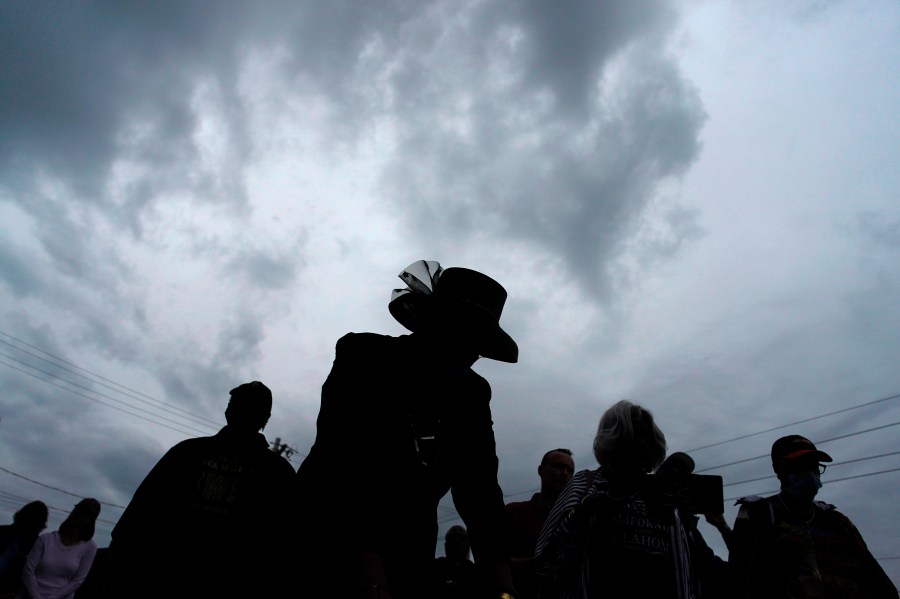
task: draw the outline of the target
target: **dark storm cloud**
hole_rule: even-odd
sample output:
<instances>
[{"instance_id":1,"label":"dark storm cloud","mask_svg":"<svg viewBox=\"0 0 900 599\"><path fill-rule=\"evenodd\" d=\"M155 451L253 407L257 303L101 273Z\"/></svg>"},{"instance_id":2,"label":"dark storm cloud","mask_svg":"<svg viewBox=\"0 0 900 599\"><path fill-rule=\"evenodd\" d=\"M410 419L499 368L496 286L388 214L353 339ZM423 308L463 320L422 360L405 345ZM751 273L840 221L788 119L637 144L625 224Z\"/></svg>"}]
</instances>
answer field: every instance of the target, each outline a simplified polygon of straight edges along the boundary
<instances>
[{"instance_id":1,"label":"dark storm cloud","mask_svg":"<svg viewBox=\"0 0 900 599\"><path fill-rule=\"evenodd\" d=\"M201 68L215 71L225 81L230 76L229 46L216 44L221 22L217 20L228 12L203 10L199 4L184 3L164 5L129 3L102 5L84 3L44 4L9 2L0 7L0 50L6 58L0 71L4 100L0 113L5 133L0 144L0 172L5 184L20 192L29 189L37 178L48 176L71 187L80 199L96 202L108 201L105 186L114 160L125 150L159 174L162 181L195 153L190 140L196 116L190 110L191 79ZM139 145L127 138L141 136ZM156 178L141 181L144 187Z\"/></svg>"},{"instance_id":2,"label":"dark storm cloud","mask_svg":"<svg viewBox=\"0 0 900 599\"><path fill-rule=\"evenodd\" d=\"M240 274L246 282L248 289L276 290L283 289L295 280L298 272L305 264L303 253L299 251L300 240L295 246L281 250L272 250L262 249L241 251L231 260L227 264L224 269L228 275Z\"/></svg>"},{"instance_id":3,"label":"dark storm cloud","mask_svg":"<svg viewBox=\"0 0 900 599\"><path fill-rule=\"evenodd\" d=\"M162 193L188 189L196 201L224 202L241 211L245 201L241 174L253 152L239 80L248 55L288 49L281 66L279 94L312 93L331 102L330 143L354 142L380 118L394 119L401 139L387 173L386 196L402 204L415 229L427 229L430 239L456 239L478 231L540 242L547 251L559 253L589 289L606 296L610 290L609 267L662 180L682 174L698 155L697 135L704 118L695 93L663 50L674 15L664 2L555 3L494 1L472 3L265 3L250 12L245 5L165 4L119 3L115 5L4 3L0 17L0 50L7 58L0 71L5 97L0 118L7 133L0 142L0 174L6 186L20 197L46 176L60 182L83 200L102 205L108 218L140 236L143 213ZM196 135L203 114L194 104L199 82L211 82L221 127L228 131L230 159L218 166L203 165ZM60 253L49 236L44 245L60 262L68 254L73 264L92 264L74 252ZM122 166L118 185L111 184L117 163ZM626 64L610 79L616 59Z\"/></svg>"},{"instance_id":4,"label":"dark storm cloud","mask_svg":"<svg viewBox=\"0 0 900 599\"><path fill-rule=\"evenodd\" d=\"M412 210L414 226L431 240L464 238L472 229L539 243L548 251L560 255L586 288L605 299L613 281L608 269L636 227L661 182L682 175L699 155L699 130L705 118L695 90L663 51L671 15L664 4L641 5L641 11L613 3L592 4L590 11L558 10L555 4L538 3L519 10L483 10L470 29L449 27L444 36L453 37L452 50L441 46L443 36L399 56L394 78L396 97L402 98L402 115L397 115L402 141L387 176L387 195L402 202L405 211ZM453 69L459 64L478 65L463 72Z\"/></svg>"}]
</instances>

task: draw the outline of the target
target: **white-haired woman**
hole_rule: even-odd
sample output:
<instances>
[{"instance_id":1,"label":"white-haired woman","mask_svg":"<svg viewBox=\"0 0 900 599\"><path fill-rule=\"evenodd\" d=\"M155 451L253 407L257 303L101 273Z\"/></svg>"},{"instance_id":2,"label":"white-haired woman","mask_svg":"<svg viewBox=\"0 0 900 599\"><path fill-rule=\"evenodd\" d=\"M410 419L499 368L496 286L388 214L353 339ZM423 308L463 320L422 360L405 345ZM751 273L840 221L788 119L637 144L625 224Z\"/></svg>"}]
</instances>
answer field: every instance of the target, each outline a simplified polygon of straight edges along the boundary
<instances>
[{"instance_id":1,"label":"white-haired woman","mask_svg":"<svg viewBox=\"0 0 900 599\"><path fill-rule=\"evenodd\" d=\"M682 599L693 597L687 541L677 508L655 498L648 490L647 476L664 461L666 450L665 436L655 423L652 414L641 406L623 400L610 407L601 418L592 449L600 468L577 472L556 503L545 523L536 548L536 566L541 578L541 597L557 599L644 597Z\"/></svg>"}]
</instances>

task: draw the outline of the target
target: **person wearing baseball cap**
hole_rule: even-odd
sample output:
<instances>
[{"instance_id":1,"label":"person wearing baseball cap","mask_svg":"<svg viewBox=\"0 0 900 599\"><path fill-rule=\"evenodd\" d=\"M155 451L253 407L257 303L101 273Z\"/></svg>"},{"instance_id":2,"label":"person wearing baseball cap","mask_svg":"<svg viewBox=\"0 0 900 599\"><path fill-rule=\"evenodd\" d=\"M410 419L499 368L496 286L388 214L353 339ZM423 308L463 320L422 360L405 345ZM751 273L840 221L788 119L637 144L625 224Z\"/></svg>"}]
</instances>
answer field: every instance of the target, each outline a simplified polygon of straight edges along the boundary
<instances>
[{"instance_id":1,"label":"person wearing baseball cap","mask_svg":"<svg viewBox=\"0 0 900 599\"><path fill-rule=\"evenodd\" d=\"M409 334L348 333L337 341L333 366L322 388L315 442L297 471L296 537L304 539L296 561L306 569L297 576L299 594L317 587L321 597L403 599L435 597L433 566L439 528L437 514L439 501L449 492L470 536L475 565L486 574L482 597L514 598L505 528L503 495L497 480L498 464L490 407L491 385L471 368L482 357L513 364L518 358L518 347L499 322L508 295L501 283L478 271L460 267L443 268L438 262L421 260L410 265L398 275L407 287L393 290L387 311Z\"/></svg>"},{"instance_id":2,"label":"person wearing baseball cap","mask_svg":"<svg viewBox=\"0 0 900 599\"><path fill-rule=\"evenodd\" d=\"M832 457L804 436L793 434L776 439L771 449L772 467L780 483L780 493L769 497L748 496L738 500L739 509L730 545L729 562L738 592L738 597L752 599L778 599L843 597L866 598L898 598L897 589L868 549L860 533L851 520L832 505L815 499L822 486L821 477Z\"/></svg>"},{"instance_id":3,"label":"person wearing baseball cap","mask_svg":"<svg viewBox=\"0 0 900 599\"><path fill-rule=\"evenodd\" d=\"M282 530L288 518L288 499L295 470L285 458L271 450L262 430L268 422L272 411L272 391L259 380L232 387L225 412L226 425L215 435L184 440L168 450L141 483L112 532L110 548L112 596L142 599L153 597L190 597L263 596L277 592L286 539Z\"/></svg>"}]
</instances>

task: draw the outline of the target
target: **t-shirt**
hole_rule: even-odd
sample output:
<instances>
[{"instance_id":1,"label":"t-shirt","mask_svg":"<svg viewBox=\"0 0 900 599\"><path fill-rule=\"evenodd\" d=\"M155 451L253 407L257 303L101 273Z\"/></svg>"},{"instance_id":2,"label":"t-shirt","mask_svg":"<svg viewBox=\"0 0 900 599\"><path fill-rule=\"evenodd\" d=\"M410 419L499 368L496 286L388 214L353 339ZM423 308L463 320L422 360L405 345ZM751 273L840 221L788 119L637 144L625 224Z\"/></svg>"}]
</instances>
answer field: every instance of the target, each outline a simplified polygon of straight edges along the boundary
<instances>
[{"instance_id":1,"label":"t-shirt","mask_svg":"<svg viewBox=\"0 0 900 599\"><path fill-rule=\"evenodd\" d=\"M76 590L81 586L89 572L97 550L97 545L93 540L83 541L66 547L60 538L57 530L40 536L29 553L23 573L23 583L29 595L35 599L72 599Z\"/></svg>"}]
</instances>

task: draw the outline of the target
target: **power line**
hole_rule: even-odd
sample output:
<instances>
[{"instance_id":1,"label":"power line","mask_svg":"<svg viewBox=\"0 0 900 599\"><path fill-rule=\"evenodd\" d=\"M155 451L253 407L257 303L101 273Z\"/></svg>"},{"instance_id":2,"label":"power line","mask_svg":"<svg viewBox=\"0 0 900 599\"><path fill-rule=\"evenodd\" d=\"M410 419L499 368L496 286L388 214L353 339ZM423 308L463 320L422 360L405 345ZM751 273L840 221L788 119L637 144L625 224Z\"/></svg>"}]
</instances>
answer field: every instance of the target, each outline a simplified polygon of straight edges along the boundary
<instances>
[{"instance_id":1,"label":"power line","mask_svg":"<svg viewBox=\"0 0 900 599\"><path fill-rule=\"evenodd\" d=\"M739 464L765 458L770 456L766 454L706 468L694 471L697 474L728 466ZM900 424L900 422L893 423L827 439L819 441L818 443L823 443L878 430ZM831 467L900 454L900 451L853 459L833 463L829 466ZM724 484L725 487L763 480L770 478L770 474L762 477ZM537 492L539 488L530 490L504 494L503 498L508 498L520 495Z\"/></svg>"},{"instance_id":2,"label":"power line","mask_svg":"<svg viewBox=\"0 0 900 599\"><path fill-rule=\"evenodd\" d=\"M824 439L817 441L818 444L824 444L833 441L855 436L900 425L900 420L895 422L855 432ZM765 454L756 456L705 468L695 471L695 473L701 473L717 469L770 457L770 454Z\"/></svg>"},{"instance_id":3,"label":"power line","mask_svg":"<svg viewBox=\"0 0 900 599\"><path fill-rule=\"evenodd\" d=\"M817 420L823 418L884 402L900 398L900 394L890 396L831 412L785 424L721 441L687 450L685 452L690 453L744 439L770 432Z\"/></svg>"},{"instance_id":4,"label":"power line","mask_svg":"<svg viewBox=\"0 0 900 599\"><path fill-rule=\"evenodd\" d=\"M89 400L157 425L182 434L192 434L191 431L180 430L168 425L134 413L117 406L111 405L88 395L61 385L50 380L44 379L32 373L13 365L0 360L0 364L4 365L15 370L69 392L83 397ZM193 432L202 432L194 428Z\"/></svg>"},{"instance_id":5,"label":"power line","mask_svg":"<svg viewBox=\"0 0 900 599\"><path fill-rule=\"evenodd\" d=\"M64 378L26 362L18 359L0 351L0 356L5 357L43 374L54 378L89 392L126 406L132 409L137 410L150 415L187 428L190 428L196 432L201 433L206 432L188 425L183 424L165 416L147 410L93 389L92 388ZM201 425L210 428L208 425Z\"/></svg>"},{"instance_id":6,"label":"power line","mask_svg":"<svg viewBox=\"0 0 900 599\"><path fill-rule=\"evenodd\" d=\"M130 392L133 399L147 403L147 400L178 411L189 417L209 423L220 428L221 423L191 412L173 404L154 398L149 395L86 369L16 337L0 330L0 334L14 340L51 358L55 361L72 367L101 380L97 382L80 373L56 364L44 358L1 339L0 342L28 355L52 364L57 367L76 375L128 396L122 389ZM115 389L104 383L108 383L119 388ZM141 397L147 399L142 401Z\"/></svg>"},{"instance_id":7,"label":"power line","mask_svg":"<svg viewBox=\"0 0 900 599\"><path fill-rule=\"evenodd\" d=\"M43 487L75 497L82 498L86 497L85 495L71 492L30 478L10 470L4 467L0 466L0 470L14 476ZM125 509L125 506L114 504L108 502L100 501L100 503L107 506L121 509Z\"/></svg>"},{"instance_id":8,"label":"power line","mask_svg":"<svg viewBox=\"0 0 900 599\"><path fill-rule=\"evenodd\" d=\"M835 462L828 465L829 470L835 467L844 465L854 463L900 454L900 451L896 451L887 453L847 460L840 462ZM772 474L761 477L726 483L723 487L733 486L770 479Z\"/></svg>"},{"instance_id":9,"label":"power line","mask_svg":"<svg viewBox=\"0 0 900 599\"><path fill-rule=\"evenodd\" d=\"M900 471L900 467L862 474L827 480L826 483L828 484L861 478L878 475ZM781 491L778 489L772 489L763 492L752 494L743 494L723 499L726 501L734 500L751 495L767 495Z\"/></svg>"}]
</instances>

